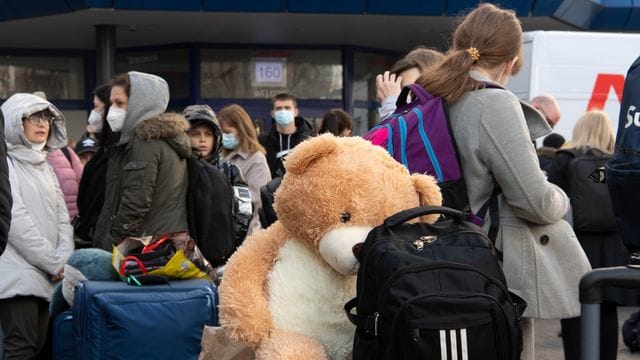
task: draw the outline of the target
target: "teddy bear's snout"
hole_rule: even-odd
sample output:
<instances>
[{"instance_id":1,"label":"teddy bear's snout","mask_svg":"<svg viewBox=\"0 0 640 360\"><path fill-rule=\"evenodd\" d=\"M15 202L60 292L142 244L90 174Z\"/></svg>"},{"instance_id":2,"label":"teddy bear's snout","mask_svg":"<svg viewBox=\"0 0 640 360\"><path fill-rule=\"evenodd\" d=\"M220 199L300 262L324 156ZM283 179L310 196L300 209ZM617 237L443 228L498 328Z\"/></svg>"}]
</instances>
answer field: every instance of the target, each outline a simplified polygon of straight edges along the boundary
<instances>
[{"instance_id":1,"label":"teddy bear's snout","mask_svg":"<svg viewBox=\"0 0 640 360\"><path fill-rule=\"evenodd\" d=\"M360 226L344 226L332 230L328 232L320 239L319 246L319 253L326 262L337 271L344 275L353 275L357 274L358 267L359 263L356 257L356 252L362 245L372 227Z\"/></svg>"}]
</instances>

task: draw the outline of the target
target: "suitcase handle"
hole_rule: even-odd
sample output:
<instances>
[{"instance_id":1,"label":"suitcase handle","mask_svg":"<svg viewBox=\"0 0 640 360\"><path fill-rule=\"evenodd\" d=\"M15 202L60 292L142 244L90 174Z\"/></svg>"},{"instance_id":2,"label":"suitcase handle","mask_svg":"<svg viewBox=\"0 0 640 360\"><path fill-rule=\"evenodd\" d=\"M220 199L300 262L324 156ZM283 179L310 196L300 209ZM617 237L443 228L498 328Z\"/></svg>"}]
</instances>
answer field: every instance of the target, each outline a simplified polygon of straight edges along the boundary
<instances>
[{"instance_id":1,"label":"suitcase handle","mask_svg":"<svg viewBox=\"0 0 640 360\"><path fill-rule=\"evenodd\" d=\"M603 290L605 286L611 286L627 288L636 288L640 287L640 269L620 266L620 267L605 268L593 270L582 277L579 284L579 294L581 303L586 304L601 304L603 300Z\"/></svg>"},{"instance_id":2,"label":"suitcase handle","mask_svg":"<svg viewBox=\"0 0 640 360\"><path fill-rule=\"evenodd\" d=\"M438 206L421 206L399 212L389 217L384 221L384 225L388 228L394 227L418 217L434 214L442 214L458 220L470 221L471 217L471 214L460 211L450 208Z\"/></svg>"}]
</instances>

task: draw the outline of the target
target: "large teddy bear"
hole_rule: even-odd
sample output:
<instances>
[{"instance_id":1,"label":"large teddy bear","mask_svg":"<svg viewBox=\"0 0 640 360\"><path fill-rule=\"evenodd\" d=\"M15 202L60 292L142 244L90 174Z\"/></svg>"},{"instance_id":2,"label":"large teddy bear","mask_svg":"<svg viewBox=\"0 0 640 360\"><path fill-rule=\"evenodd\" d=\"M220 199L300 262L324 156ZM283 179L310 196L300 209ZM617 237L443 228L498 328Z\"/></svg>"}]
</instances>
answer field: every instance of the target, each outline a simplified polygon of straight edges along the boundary
<instances>
[{"instance_id":1,"label":"large teddy bear","mask_svg":"<svg viewBox=\"0 0 640 360\"><path fill-rule=\"evenodd\" d=\"M369 231L395 212L421 205L441 205L441 194L433 178L425 175L411 175L384 150L358 137L340 138L327 134L307 140L296 147L285 162L286 174L276 194L274 207L279 220L268 228L249 237L227 263L220 288L220 309L222 327L232 339L244 342L256 350L256 359L350 359L355 328L346 317L342 306L356 294L356 276L358 264L353 252L354 245L364 242ZM433 215L421 220L435 222Z\"/></svg>"}]
</instances>

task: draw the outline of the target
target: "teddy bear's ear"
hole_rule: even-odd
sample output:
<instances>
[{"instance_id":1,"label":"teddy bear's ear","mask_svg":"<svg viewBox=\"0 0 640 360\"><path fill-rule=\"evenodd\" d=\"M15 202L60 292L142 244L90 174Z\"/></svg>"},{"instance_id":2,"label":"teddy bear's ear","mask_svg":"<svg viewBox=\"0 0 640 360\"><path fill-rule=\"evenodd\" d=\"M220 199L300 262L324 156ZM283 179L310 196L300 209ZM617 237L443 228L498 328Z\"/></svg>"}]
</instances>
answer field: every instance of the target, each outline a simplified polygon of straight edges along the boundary
<instances>
[{"instance_id":1,"label":"teddy bear's ear","mask_svg":"<svg viewBox=\"0 0 640 360\"><path fill-rule=\"evenodd\" d=\"M423 206L440 206L442 203L442 195L435 179L431 176L419 174L413 174L411 177L415 189L419 197L420 205ZM430 215L423 218L423 220L432 223L436 221L439 215Z\"/></svg>"},{"instance_id":2,"label":"teddy bear's ear","mask_svg":"<svg viewBox=\"0 0 640 360\"><path fill-rule=\"evenodd\" d=\"M305 141L297 146L291 154L285 159L284 166L286 171L298 175L304 173L307 168L316 161L330 154L338 145L338 141L336 137L329 133L327 133Z\"/></svg>"}]
</instances>

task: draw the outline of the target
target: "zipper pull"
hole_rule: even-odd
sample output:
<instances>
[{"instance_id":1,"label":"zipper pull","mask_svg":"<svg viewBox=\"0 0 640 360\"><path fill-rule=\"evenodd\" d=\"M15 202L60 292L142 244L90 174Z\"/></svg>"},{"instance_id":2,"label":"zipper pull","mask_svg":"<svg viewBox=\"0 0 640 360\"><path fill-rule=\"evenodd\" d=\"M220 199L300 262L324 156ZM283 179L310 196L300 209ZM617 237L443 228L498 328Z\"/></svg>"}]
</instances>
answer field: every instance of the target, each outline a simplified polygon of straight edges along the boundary
<instances>
[{"instance_id":1,"label":"zipper pull","mask_svg":"<svg viewBox=\"0 0 640 360\"><path fill-rule=\"evenodd\" d=\"M420 341L420 329L416 328L412 329L412 338L414 342L416 342Z\"/></svg>"},{"instance_id":2,"label":"zipper pull","mask_svg":"<svg viewBox=\"0 0 640 360\"><path fill-rule=\"evenodd\" d=\"M422 251L426 243L428 245L436 241L438 238L437 236L429 235L426 236L422 236L418 239L413 241L412 243L415 248L419 251Z\"/></svg>"}]
</instances>

